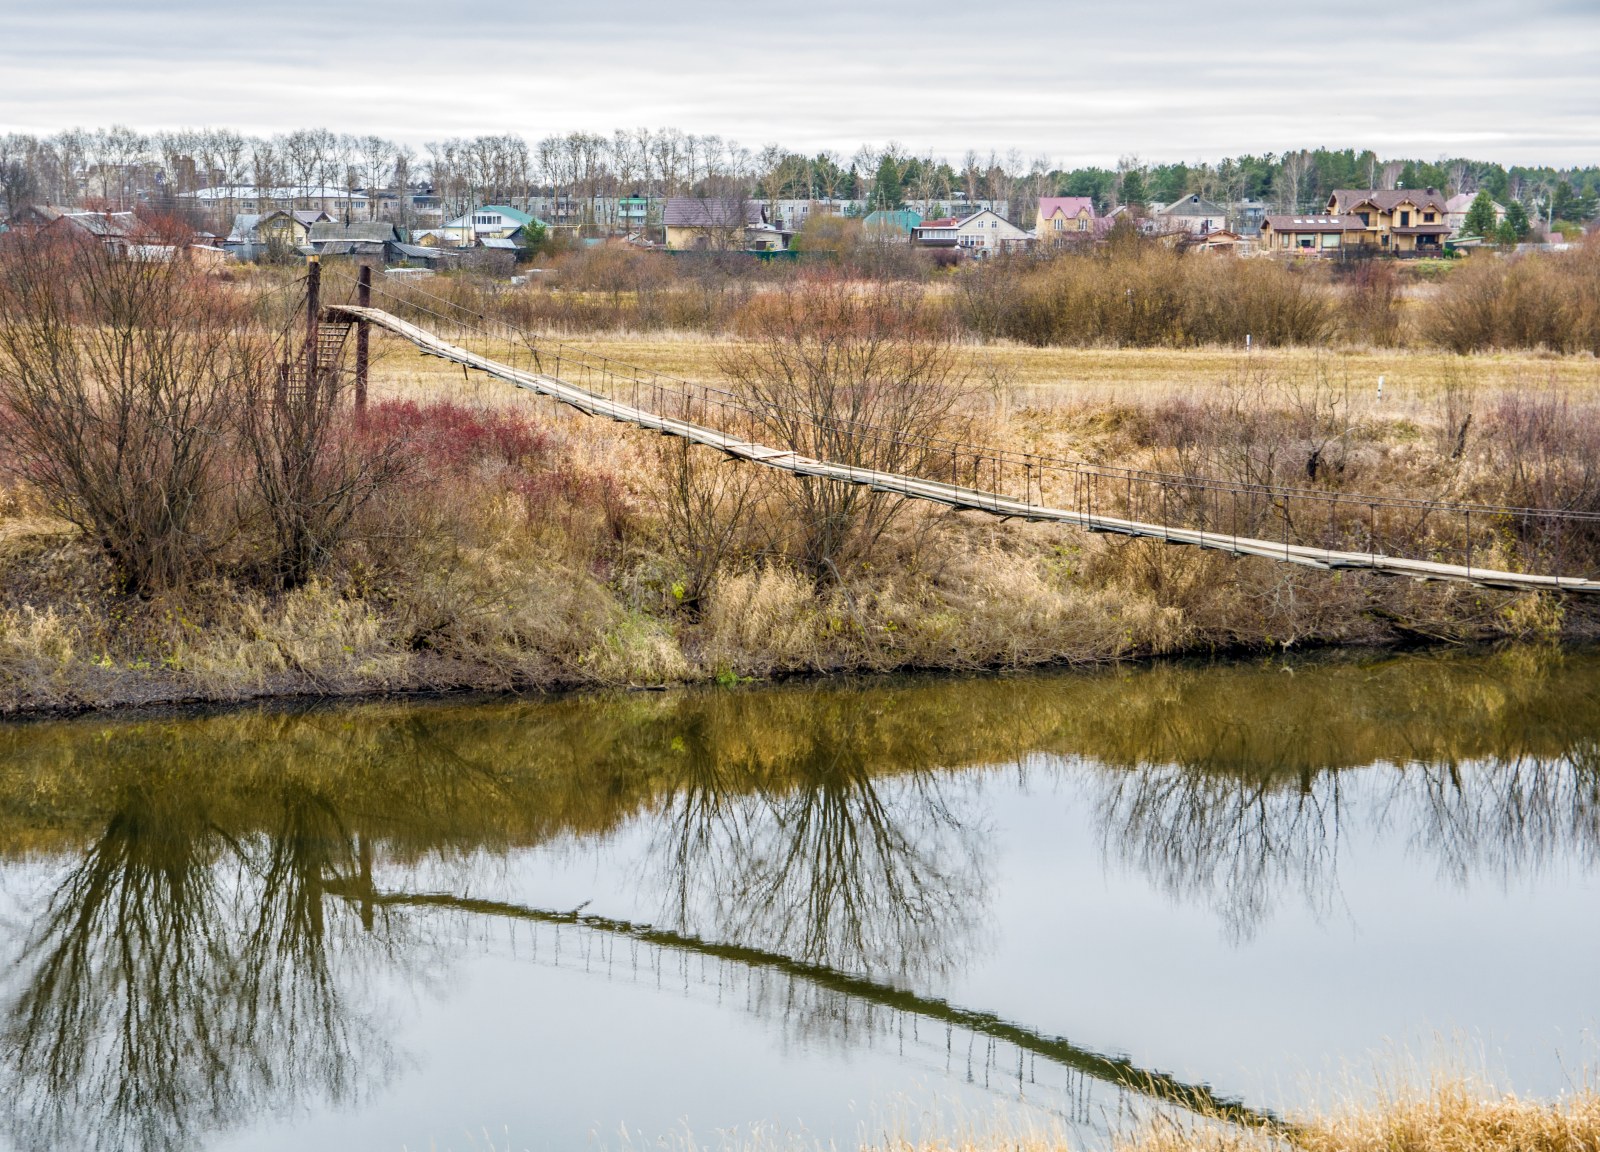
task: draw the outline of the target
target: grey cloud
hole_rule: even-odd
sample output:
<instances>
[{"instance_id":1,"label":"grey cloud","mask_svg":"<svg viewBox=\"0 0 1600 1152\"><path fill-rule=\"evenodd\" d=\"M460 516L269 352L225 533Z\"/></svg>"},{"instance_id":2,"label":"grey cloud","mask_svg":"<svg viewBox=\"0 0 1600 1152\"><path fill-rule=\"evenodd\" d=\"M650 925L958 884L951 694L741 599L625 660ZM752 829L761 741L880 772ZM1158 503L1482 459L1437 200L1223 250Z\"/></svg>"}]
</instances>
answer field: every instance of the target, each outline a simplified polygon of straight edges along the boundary
<instances>
[{"instance_id":1,"label":"grey cloud","mask_svg":"<svg viewBox=\"0 0 1600 1152\"><path fill-rule=\"evenodd\" d=\"M1102 163L1124 153L1175 160L1313 144L1377 147L1427 157L1458 151L1509 161L1594 162L1600 126L1600 70L1593 68L1600 14L1591 3L1545 0L1521 4L1514 19L1488 0L1459 0L1442 20L1432 9L1372 4L1316 9L1250 0L1218 10L1186 0L1127 0L1114 6L1004 0L977 7L948 0L862 4L818 0L769 19L729 0L626 9L591 3L451 11L415 0L396 0L380 8L289 0L267 8L227 9L190 0L150 0L142 6L74 0L39 8L2 0L0 21L0 128L44 130L117 121L149 129L206 122L268 132L309 124L390 134L410 142L490 131L545 132L668 123L743 140L852 150L863 138L952 154L972 146Z\"/></svg>"}]
</instances>

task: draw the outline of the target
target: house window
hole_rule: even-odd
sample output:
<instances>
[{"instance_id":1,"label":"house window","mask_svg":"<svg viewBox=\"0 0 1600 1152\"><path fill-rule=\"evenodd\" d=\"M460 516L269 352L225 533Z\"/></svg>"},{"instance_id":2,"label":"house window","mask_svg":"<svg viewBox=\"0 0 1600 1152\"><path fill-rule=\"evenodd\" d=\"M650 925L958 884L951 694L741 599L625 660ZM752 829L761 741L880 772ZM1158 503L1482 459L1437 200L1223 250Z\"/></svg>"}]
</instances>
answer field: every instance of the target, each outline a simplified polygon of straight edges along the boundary
<instances>
[{"instance_id":1,"label":"house window","mask_svg":"<svg viewBox=\"0 0 1600 1152\"><path fill-rule=\"evenodd\" d=\"M1370 214L1367 212L1360 212L1356 214L1364 226L1370 226Z\"/></svg>"},{"instance_id":2,"label":"house window","mask_svg":"<svg viewBox=\"0 0 1600 1152\"><path fill-rule=\"evenodd\" d=\"M1400 227L1409 227L1411 224L1411 212L1402 210L1400 213Z\"/></svg>"},{"instance_id":3,"label":"house window","mask_svg":"<svg viewBox=\"0 0 1600 1152\"><path fill-rule=\"evenodd\" d=\"M1426 212L1423 217L1424 223L1435 223L1435 213L1431 212Z\"/></svg>"}]
</instances>

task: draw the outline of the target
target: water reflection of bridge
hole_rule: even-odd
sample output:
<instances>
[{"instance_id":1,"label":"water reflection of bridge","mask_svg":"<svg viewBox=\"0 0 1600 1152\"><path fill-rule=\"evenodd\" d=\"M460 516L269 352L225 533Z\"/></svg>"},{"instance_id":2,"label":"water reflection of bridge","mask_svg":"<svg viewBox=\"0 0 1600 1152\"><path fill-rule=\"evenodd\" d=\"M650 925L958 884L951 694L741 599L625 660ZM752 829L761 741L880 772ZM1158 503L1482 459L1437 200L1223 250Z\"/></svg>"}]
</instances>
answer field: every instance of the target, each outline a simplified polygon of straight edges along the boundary
<instances>
[{"instance_id":1,"label":"water reflection of bridge","mask_svg":"<svg viewBox=\"0 0 1600 1152\"><path fill-rule=\"evenodd\" d=\"M986 1012L967 1008L882 981L750 946L706 940L694 935L576 910L560 911L444 893L364 891L346 883L336 891L361 907L438 909L551 929L543 961L561 967L561 929L575 930L583 971L664 985L664 971L673 970L687 994L693 985L716 988L719 1002L742 985L746 1009L757 1013L770 1006L792 1016L805 997L795 989L804 985L843 1003L816 1006L834 1028L857 1020L867 1036L893 1036L900 1058L943 1051L943 1070L958 1073L964 1061L966 1080L994 1090L1014 1084L1024 1098L1030 1085L1038 1085L1038 1060L1067 1071L1069 1078L1038 1102L1059 1109L1074 1124L1096 1125L1111 1113L1124 1115L1128 1096L1143 1097L1209 1118L1256 1127L1281 1127L1275 1115L1163 1072L1143 1068L1126 1056L1103 1053ZM785 986L770 1001L755 980L764 973L781 978ZM1094 1098L1092 1080L1117 1090L1116 1108ZM539 960L540 935L530 935L530 959ZM619 969L616 946L625 942L630 948ZM863 1006L865 1014L853 1018L850 1005ZM1002 1045L1015 1054L1014 1066ZM663 964L670 955L680 962Z\"/></svg>"}]
</instances>

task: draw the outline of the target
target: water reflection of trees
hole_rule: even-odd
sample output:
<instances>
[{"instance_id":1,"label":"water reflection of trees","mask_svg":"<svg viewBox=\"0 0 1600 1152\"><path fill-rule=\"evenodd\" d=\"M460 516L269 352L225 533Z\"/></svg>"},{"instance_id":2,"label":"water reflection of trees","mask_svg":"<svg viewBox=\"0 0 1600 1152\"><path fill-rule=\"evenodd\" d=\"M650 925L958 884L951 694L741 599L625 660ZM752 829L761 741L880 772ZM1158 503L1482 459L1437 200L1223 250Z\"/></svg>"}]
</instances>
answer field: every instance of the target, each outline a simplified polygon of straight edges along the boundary
<instances>
[{"instance_id":1,"label":"water reflection of trees","mask_svg":"<svg viewBox=\"0 0 1600 1152\"><path fill-rule=\"evenodd\" d=\"M1330 773L1287 784L1270 776L1229 776L1168 765L1148 767L1136 772L1100 772L1094 783L1094 807L1105 856L1142 873L1173 898L1213 906L1231 940L1249 939L1268 915L1280 890L1291 886L1317 914L1326 914L1336 899L1342 792L1340 774Z\"/></svg>"},{"instance_id":2,"label":"water reflection of trees","mask_svg":"<svg viewBox=\"0 0 1600 1152\"><path fill-rule=\"evenodd\" d=\"M73 800L58 809L87 844L39 906L9 968L4 1027L7 1116L18 1145L178 1149L266 1110L355 1100L387 1074L397 1058L362 989L411 968L426 942L410 917L375 899L374 868L399 876L520 844L546 843L571 828L607 828L637 814L674 839L663 875L678 889L676 923L761 944L800 961L910 976L944 969L965 945L982 898L975 830L957 820L947 800L953 784L923 768L884 773L886 750L908 747L893 722L875 723L872 702L853 699L773 716L735 696L727 710L641 711L634 726L604 729L583 713L533 709L487 738L472 710L413 711L365 728L328 714L152 724L118 732L118 741L37 745L22 788L0 763L0 820L34 804L41 782ZM792 724L800 713L835 717L828 726Z\"/></svg>"},{"instance_id":3,"label":"water reflection of trees","mask_svg":"<svg viewBox=\"0 0 1600 1152\"><path fill-rule=\"evenodd\" d=\"M1275 774L1155 765L1132 771L1097 768L1086 774L1105 859L1143 874L1176 901L1210 906L1222 921L1226 935L1237 942L1252 937L1286 894L1297 898L1318 918L1329 914L1338 903L1340 846L1357 830L1378 837L1402 836L1412 855L1461 888L1485 877L1506 884L1532 878L1555 866L1588 871L1600 863L1600 751L1587 744L1559 757L1518 756L1467 763L1380 765L1353 781L1346 772Z\"/></svg>"},{"instance_id":4,"label":"water reflection of trees","mask_svg":"<svg viewBox=\"0 0 1600 1152\"><path fill-rule=\"evenodd\" d=\"M1337 902L1340 852L1356 831L1403 838L1413 855L1458 883L1600 864L1600 657L1494 657L1484 660L1414 659L1308 667L1159 668L1097 676L419 708L385 706L307 715L248 713L206 719L0 728L0 852L72 859L15 950L4 1022L5 1113L20 1146L181 1147L263 1108L356 1098L397 1059L359 988L382 971L408 970L428 945L414 920L371 899L373 869L413 878L441 858L476 863L514 848L603 835L639 820L651 830L647 873L665 894L669 927L693 936L751 946L810 965L915 986L952 970L979 938L989 843L962 791L983 788L984 774L945 771L950 766L1045 761L1089 798L1105 858L1146 876L1175 899L1214 908L1232 938L1248 938L1286 897L1325 915ZM806 1029L855 1011L843 993L799 997L782 981L769 993L784 1021Z\"/></svg>"},{"instance_id":5,"label":"water reflection of trees","mask_svg":"<svg viewBox=\"0 0 1600 1152\"><path fill-rule=\"evenodd\" d=\"M316 797L292 789L281 795L276 827L261 835L236 836L219 827L193 795L140 787L131 791L49 896L9 967L12 993L3 1024L9 1126L17 1147L185 1148L252 1113L318 1098L344 1104L387 1076L393 1053L355 988L372 961L396 957L395 932L363 932L359 914L323 900L323 885L332 870L351 867L350 842L330 809Z\"/></svg>"},{"instance_id":6,"label":"water reflection of trees","mask_svg":"<svg viewBox=\"0 0 1600 1152\"><path fill-rule=\"evenodd\" d=\"M1507 883L1560 867L1588 871L1600 863L1600 744L1588 742L1574 746L1567 755L1551 758L1525 755L1466 764L1413 764L1400 773L1377 810L1378 826L1403 832L1414 855L1432 861L1441 876L1463 887L1482 876Z\"/></svg>"},{"instance_id":7,"label":"water reflection of trees","mask_svg":"<svg viewBox=\"0 0 1600 1152\"><path fill-rule=\"evenodd\" d=\"M667 895L669 921L675 928L734 943L759 944L803 962L915 981L948 972L968 951L983 908L986 865L978 817L951 804L950 795L965 783L920 763L904 772L884 776L873 764L877 715L870 698L847 695L816 699L807 725L794 731L779 754L783 771L775 774L753 760L743 741L729 748L715 725L688 724L675 741L681 759L675 785L652 818L654 844L648 871Z\"/></svg>"}]
</instances>

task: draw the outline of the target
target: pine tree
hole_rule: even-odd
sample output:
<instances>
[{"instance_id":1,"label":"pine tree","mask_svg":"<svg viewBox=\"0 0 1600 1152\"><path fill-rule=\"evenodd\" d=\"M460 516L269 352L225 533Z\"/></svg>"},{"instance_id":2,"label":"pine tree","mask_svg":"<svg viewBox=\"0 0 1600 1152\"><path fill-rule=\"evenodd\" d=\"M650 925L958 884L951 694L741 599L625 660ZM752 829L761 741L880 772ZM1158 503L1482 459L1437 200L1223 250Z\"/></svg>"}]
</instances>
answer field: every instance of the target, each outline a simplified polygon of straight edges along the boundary
<instances>
[{"instance_id":1,"label":"pine tree","mask_svg":"<svg viewBox=\"0 0 1600 1152\"><path fill-rule=\"evenodd\" d=\"M1136 212L1142 212L1147 206L1147 196L1142 173L1137 169L1129 169L1122 175L1121 202Z\"/></svg>"},{"instance_id":2,"label":"pine tree","mask_svg":"<svg viewBox=\"0 0 1600 1152\"><path fill-rule=\"evenodd\" d=\"M1493 202L1487 190L1482 190L1477 195L1468 210L1463 225L1463 233L1470 236L1487 237L1492 234L1496 226L1496 218Z\"/></svg>"},{"instance_id":3,"label":"pine tree","mask_svg":"<svg viewBox=\"0 0 1600 1152\"><path fill-rule=\"evenodd\" d=\"M1512 200L1506 211L1505 224L1518 241L1525 239L1530 231L1530 221L1526 210L1520 201Z\"/></svg>"}]
</instances>

